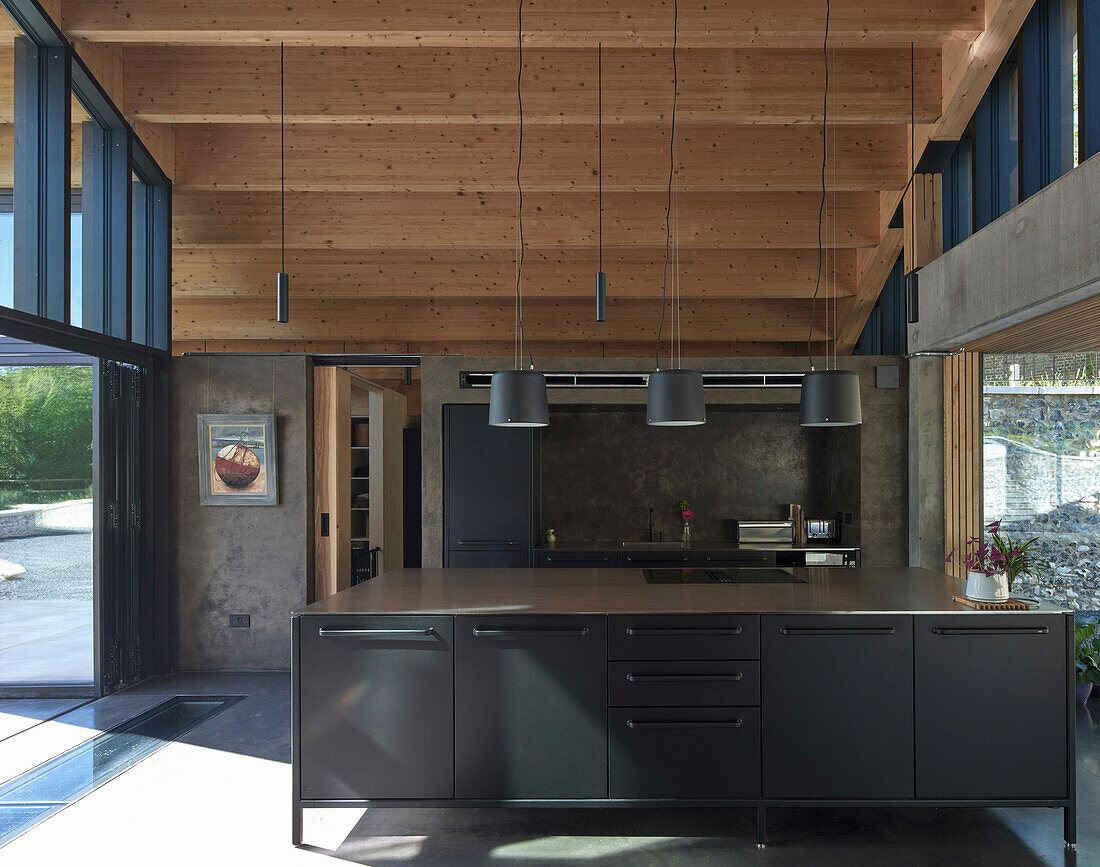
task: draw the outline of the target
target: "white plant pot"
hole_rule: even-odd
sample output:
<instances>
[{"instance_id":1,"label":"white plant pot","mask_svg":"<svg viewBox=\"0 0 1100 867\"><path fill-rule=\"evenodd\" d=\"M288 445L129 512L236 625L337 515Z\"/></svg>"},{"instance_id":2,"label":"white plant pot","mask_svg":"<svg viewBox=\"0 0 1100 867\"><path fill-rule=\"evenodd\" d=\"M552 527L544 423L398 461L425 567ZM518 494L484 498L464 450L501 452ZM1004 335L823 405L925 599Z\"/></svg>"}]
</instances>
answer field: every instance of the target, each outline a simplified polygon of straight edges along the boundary
<instances>
[{"instance_id":1,"label":"white plant pot","mask_svg":"<svg viewBox=\"0 0 1100 867\"><path fill-rule=\"evenodd\" d=\"M968 599L985 602L1004 602L1009 600L1009 587L1006 573L999 573L988 576L981 572L971 571L968 576L965 594Z\"/></svg>"}]
</instances>

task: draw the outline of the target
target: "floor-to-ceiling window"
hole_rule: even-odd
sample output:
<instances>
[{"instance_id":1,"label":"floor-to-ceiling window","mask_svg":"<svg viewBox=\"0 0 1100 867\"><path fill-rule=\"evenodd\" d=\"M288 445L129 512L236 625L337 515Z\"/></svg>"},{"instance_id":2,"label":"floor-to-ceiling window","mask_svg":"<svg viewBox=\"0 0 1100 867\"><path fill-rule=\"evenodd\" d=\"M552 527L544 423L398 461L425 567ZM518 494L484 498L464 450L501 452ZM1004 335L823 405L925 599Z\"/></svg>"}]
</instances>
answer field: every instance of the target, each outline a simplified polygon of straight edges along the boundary
<instances>
[{"instance_id":1,"label":"floor-to-ceiling window","mask_svg":"<svg viewBox=\"0 0 1100 867\"><path fill-rule=\"evenodd\" d=\"M1023 541L1035 537L1036 573L1022 587L1080 610L1100 610L1100 353L1072 353L1055 355L985 355L983 364L984 514L986 522L1001 520L1004 531Z\"/></svg>"},{"instance_id":2,"label":"floor-to-ceiling window","mask_svg":"<svg viewBox=\"0 0 1100 867\"><path fill-rule=\"evenodd\" d=\"M20 341L0 338L0 688L73 686L91 688L94 679L93 596L93 414L96 368L93 359Z\"/></svg>"}]
</instances>

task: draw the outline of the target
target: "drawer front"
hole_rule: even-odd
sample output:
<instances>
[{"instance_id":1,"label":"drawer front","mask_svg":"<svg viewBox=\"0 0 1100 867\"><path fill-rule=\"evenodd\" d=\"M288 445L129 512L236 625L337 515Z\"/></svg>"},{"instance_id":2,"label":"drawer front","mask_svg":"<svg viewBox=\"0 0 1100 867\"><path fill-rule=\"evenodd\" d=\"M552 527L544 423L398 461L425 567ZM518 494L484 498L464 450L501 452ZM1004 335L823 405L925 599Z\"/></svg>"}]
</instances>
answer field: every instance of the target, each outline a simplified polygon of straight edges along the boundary
<instances>
[{"instance_id":1,"label":"drawer front","mask_svg":"<svg viewBox=\"0 0 1100 867\"><path fill-rule=\"evenodd\" d=\"M457 568L528 568L530 555L528 548L523 548L507 547L509 548L472 548L449 551L447 566Z\"/></svg>"},{"instance_id":2,"label":"drawer front","mask_svg":"<svg viewBox=\"0 0 1100 867\"><path fill-rule=\"evenodd\" d=\"M755 615L614 615L609 618L609 654L611 659L626 660L719 660L759 658L759 617Z\"/></svg>"},{"instance_id":3,"label":"drawer front","mask_svg":"<svg viewBox=\"0 0 1100 867\"><path fill-rule=\"evenodd\" d=\"M699 553L695 551L676 549L671 550L627 550L622 553L620 562L623 567L644 569L649 568L680 568L697 565L699 561Z\"/></svg>"},{"instance_id":4,"label":"drawer front","mask_svg":"<svg viewBox=\"0 0 1100 867\"><path fill-rule=\"evenodd\" d=\"M776 565L776 551L755 550L735 551L731 550L725 551L699 551L700 565L711 568L733 567L752 568L771 567Z\"/></svg>"},{"instance_id":5,"label":"drawer front","mask_svg":"<svg viewBox=\"0 0 1100 867\"><path fill-rule=\"evenodd\" d=\"M760 712L758 708L723 707L719 708L613 708L608 712L609 730L609 797L616 799L734 799L760 797Z\"/></svg>"},{"instance_id":6,"label":"drawer front","mask_svg":"<svg viewBox=\"0 0 1100 867\"><path fill-rule=\"evenodd\" d=\"M613 568L619 566L620 551L591 551L535 550L534 555L534 566L542 568Z\"/></svg>"},{"instance_id":7,"label":"drawer front","mask_svg":"<svg viewBox=\"0 0 1100 867\"><path fill-rule=\"evenodd\" d=\"M756 661L632 661L610 663L608 667L608 692L610 705L620 707L693 707L758 705L760 698L760 663Z\"/></svg>"},{"instance_id":8,"label":"drawer front","mask_svg":"<svg viewBox=\"0 0 1100 867\"><path fill-rule=\"evenodd\" d=\"M453 708L453 618L446 616L324 616L300 617L299 660L300 719L298 730L302 797L308 799L442 799L454 797Z\"/></svg>"}]
</instances>

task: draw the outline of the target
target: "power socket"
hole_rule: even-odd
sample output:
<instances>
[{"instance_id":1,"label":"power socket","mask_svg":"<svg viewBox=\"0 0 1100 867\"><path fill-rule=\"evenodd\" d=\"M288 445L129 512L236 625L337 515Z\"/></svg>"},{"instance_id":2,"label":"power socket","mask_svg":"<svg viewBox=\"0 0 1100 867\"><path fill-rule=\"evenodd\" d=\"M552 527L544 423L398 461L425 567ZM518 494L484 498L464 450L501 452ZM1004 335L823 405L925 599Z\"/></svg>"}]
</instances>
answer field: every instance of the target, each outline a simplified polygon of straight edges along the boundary
<instances>
[{"instance_id":1,"label":"power socket","mask_svg":"<svg viewBox=\"0 0 1100 867\"><path fill-rule=\"evenodd\" d=\"M229 617L229 627L250 627L250 614L231 614Z\"/></svg>"}]
</instances>

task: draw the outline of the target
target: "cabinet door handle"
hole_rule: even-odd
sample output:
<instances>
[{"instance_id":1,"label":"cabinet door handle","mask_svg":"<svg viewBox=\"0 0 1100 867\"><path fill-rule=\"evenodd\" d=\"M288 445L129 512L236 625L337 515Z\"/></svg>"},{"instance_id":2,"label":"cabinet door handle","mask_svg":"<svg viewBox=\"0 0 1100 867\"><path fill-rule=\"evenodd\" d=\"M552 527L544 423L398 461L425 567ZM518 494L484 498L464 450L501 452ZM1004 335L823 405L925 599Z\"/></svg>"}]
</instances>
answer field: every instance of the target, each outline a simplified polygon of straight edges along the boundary
<instances>
[{"instance_id":1,"label":"cabinet door handle","mask_svg":"<svg viewBox=\"0 0 1100 867\"><path fill-rule=\"evenodd\" d=\"M607 562L611 559L609 555L598 557L581 556L571 557L568 556L555 558L551 555L545 555L545 562L581 562L590 561Z\"/></svg>"},{"instance_id":2,"label":"cabinet door handle","mask_svg":"<svg viewBox=\"0 0 1100 867\"><path fill-rule=\"evenodd\" d=\"M739 681L743 679L743 674L738 672L725 674L662 673L658 674L634 673L626 674L626 681L639 683L650 682L675 681L708 682Z\"/></svg>"},{"instance_id":3,"label":"cabinet door handle","mask_svg":"<svg viewBox=\"0 0 1100 867\"><path fill-rule=\"evenodd\" d=\"M320 627L317 634L321 637L339 638L344 637L387 637L410 636L426 636L435 634L435 628L430 626L423 628L340 628Z\"/></svg>"},{"instance_id":4,"label":"cabinet door handle","mask_svg":"<svg viewBox=\"0 0 1100 867\"><path fill-rule=\"evenodd\" d=\"M724 556L717 556L705 555L704 559L709 562L724 561L739 563L752 562L765 562L769 559L767 555L739 556L735 554Z\"/></svg>"},{"instance_id":5,"label":"cabinet door handle","mask_svg":"<svg viewBox=\"0 0 1100 867\"><path fill-rule=\"evenodd\" d=\"M516 546L521 543L517 540L459 540L457 545L464 546L476 545L491 546Z\"/></svg>"},{"instance_id":6,"label":"cabinet door handle","mask_svg":"<svg viewBox=\"0 0 1100 867\"><path fill-rule=\"evenodd\" d=\"M656 556L651 556L635 557L628 555L625 558L626 562L643 562L666 563L677 563L688 562L689 558L685 555L664 557Z\"/></svg>"},{"instance_id":7,"label":"cabinet door handle","mask_svg":"<svg viewBox=\"0 0 1100 867\"><path fill-rule=\"evenodd\" d=\"M538 636L570 636L583 637L589 634L588 627L554 629L530 628L510 628L476 627L471 631L475 637L515 637Z\"/></svg>"},{"instance_id":8,"label":"cabinet door handle","mask_svg":"<svg viewBox=\"0 0 1100 867\"><path fill-rule=\"evenodd\" d=\"M680 728L690 729L705 728L740 728L743 724L742 719L720 720L638 720L629 719L625 722L628 728L635 729Z\"/></svg>"},{"instance_id":9,"label":"cabinet door handle","mask_svg":"<svg viewBox=\"0 0 1100 867\"><path fill-rule=\"evenodd\" d=\"M725 635L737 635L742 633L742 627L708 628L694 628L686 627L680 628L634 627L627 626L625 631L628 636L647 636L651 635L680 636Z\"/></svg>"},{"instance_id":10,"label":"cabinet door handle","mask_svg":"<svg viewBox=\"0 0 1100 867\"><path fill-rule=\"evenodd\" d=\"M943 627L935 626L930 629L933 634L942 635L1002 635L1049 634L1049 627L1045 626L1033 627Z\"/></svg>"},{"instance_id":11,"label":"cabinet door handle","mask_svg":"<svg viewBox=\"0 0 1100 867\"><path fill-rule=\"evenodd\" d=\"M778 630L780 634L789 635L892 635L896 632L894 626L875 627L791 627L781 626Z\"/></svg>"}]
</instances>

